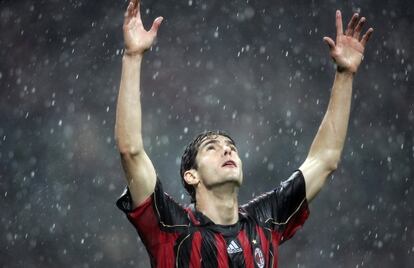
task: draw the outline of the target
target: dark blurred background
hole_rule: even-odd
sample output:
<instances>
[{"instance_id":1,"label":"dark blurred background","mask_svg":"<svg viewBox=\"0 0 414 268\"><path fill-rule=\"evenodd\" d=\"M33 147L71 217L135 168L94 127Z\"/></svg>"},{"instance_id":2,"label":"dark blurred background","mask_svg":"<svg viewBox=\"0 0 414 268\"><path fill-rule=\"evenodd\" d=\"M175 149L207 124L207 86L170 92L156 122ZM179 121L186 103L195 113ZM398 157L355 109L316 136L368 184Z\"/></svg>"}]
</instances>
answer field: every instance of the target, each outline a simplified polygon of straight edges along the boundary
<instances>
[{"instance_id":1,"label":"dark blurred background","mask_svg":"<svg viewBox=\"0 0 414 268\"><path fill-rule=\"evenodd\" d=\"M345 26L353 12L361 12L375 30L367 47L364 60L355 79L350 125L341 163L337 171L311 205L311 217L297 234L280 248L280 267L410 267L414 261L413 187L414 173L414 128L413 53L414 3L407 1L267 1L227 1L209 0L159 1L146 0L142 4L142 17L148 30L155 16L164 16L157 42L144 58L142 81L143 129L145 146L166 189L179 202L186 204L189 200L181 185L179 174L179 161L184 147L194 135L206 129L224 129L236 139L244 165L245 181L240 193L241 203L276 186L303 162L327 106L335 71L322 37L335 35L335 9L342 9ZM119 84L123 44L122 21L127 2L123 0L111 1L72 0L26 1L1 0L0 5L0 99L0 267L149 267L148 256L133 227L114 204L123 189L125 181L114 139L115 108Z\"/></svg>"}]
</instances>

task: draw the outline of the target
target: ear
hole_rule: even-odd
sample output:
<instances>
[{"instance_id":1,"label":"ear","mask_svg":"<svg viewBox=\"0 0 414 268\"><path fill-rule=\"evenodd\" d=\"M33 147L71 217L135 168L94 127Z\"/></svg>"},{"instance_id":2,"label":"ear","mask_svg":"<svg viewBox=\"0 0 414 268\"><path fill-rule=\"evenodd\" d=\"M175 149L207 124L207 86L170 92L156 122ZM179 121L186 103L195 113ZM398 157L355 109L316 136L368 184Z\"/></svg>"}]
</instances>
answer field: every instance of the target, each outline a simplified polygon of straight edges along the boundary
<instances>
[{"instance_id":1,"label":"ear","mask_svg":"<svg viewBox=\"0 0 414 268\"><path fill-rule=\"evenodd\" d=\"M184 176L184 180L185 180L187 184L195 186L199 183L199 180L197 171L195 169L191 169L186 171L185 170Z\"/></svg>"}]
</instances>

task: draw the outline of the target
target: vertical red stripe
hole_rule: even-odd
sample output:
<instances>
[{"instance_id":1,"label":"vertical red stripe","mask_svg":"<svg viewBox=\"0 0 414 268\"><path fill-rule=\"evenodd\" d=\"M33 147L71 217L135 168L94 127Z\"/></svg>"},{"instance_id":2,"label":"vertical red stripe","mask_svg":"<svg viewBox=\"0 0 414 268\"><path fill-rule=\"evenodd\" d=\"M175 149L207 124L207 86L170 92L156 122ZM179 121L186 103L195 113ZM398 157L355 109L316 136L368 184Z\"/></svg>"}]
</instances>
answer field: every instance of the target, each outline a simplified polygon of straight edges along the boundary
<instances>
[{"instance_id":1,"label":"vertical red stripe","mask_svg":"<svg viewBox=\"0 0 414 268\"><path fill-rule=\"evenodd\" d=\"M263 229L258 225L256 225L256 229L259 236L261 242L261 246L263 253L265 257L265 260L266 266L269 262L269 242L265 234Z\"/></svg>"},{"instance_id":2,"label":"vertical red stripe","mask_svg":"<svg viewBox=\"0 0 414 268\"><path fill-rule=\"evenodd\" d=\"M245 267L248 268L254 268L254 260L251 249L250 243L247 235L244 229L241 231L240 231L237 237L242 247L245 260Z\"/></svg>"},{"instance_id":3,"label":"vertical red stripe","mask_svg":"<svg viewBox=\"0 0 414 268\"><path fill-rule=\"evenodd\" d=\"M278 261L279 242L281 238L281 234L275 231L272 231L272 242L273 252L274 264L274 268L277 268L278 264L277 259Z\"/></svg>"},{"instance_id":4,"label":"vertical red stripe","mask_svg":"<svg viewBox=\"0 0 414 268\"><path fill-rule=\"evenodd\" d=\"M218 267L216 268L228 268L229 266L228 262L228 258L226 246L226 243L222 235L216 233L215 236L216 245L217 251L217 259Z\"/></svg>"},{"instance_id":5,"label":"vertical red stripe","mask_svg":"<svg viewBox=\"0 0 414 268\"><path fill-rule=\"evenodd\" d=\"M174 242L180 234L176 232L165 232L160 230L158 218L155 214L151 197L150 197L134 210L127 215L129 219L137 229L141 238L150 254L150 258L155 261L157 267L171 267L175 266ZM166 245L162 250L158 249L160 244L164 244Z\"/></svg>"},{"instance_id":6,"label":"vertical red stripe","mask_svg":"<svg viewBox=\"0 0 414 268\"><path fill-rule=\"evenodd\" d=\"M281 242L283 242L291 238L296 232L299 228L301 228L304 223L308 217L309 215L308 203L304 200L299 209L299 210L294 213L293 217L291 217L289 221L285 226L284 230L282 234Z\"/></svg>"},{"instance_id":7,"label":"vertical red stripe","mask_svg":"<svg viewBox=\"0 0 414 268\"><path fill-rule=\"evenodd\" d=\"M189 267L193 268L197 268L201 267L201 245L202 237L200 232L199 231L194 233L192 240L191 254L190 263Z\"/></svg>"},{"instance_id":8,"label":"vertical red stripe","mask_svg":"<svg viewBox=\"0 0 414 268\"><path fill-rule=\"evenodd\" d=\"M162 251L157 246L153 246L150 251L155 253L157 255L153 255L154 258L156 263L157 263L157 267L174 267L175 265L174 243L179 234L174 232L173 236L171 233L166 233L162 232L162 236L161 234L160 239L162 241L167 241L166 238L169 237L170 241L165 244L165 248L164 246ZM173 237L173 239L170 238Z\"/></svg>"}]
</instances>

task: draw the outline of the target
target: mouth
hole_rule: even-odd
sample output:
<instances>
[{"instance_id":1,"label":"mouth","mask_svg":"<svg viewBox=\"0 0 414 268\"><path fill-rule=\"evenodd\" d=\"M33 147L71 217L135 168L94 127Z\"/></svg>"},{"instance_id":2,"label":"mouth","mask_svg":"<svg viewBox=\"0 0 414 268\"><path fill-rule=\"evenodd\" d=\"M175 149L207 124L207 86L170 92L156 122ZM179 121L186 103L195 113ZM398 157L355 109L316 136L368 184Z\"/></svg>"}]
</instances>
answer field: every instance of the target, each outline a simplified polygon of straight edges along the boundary
<instances>
[{"instance_id":1,"label":"mouth","mask_svg":"<svg viewBox=\"0 0 414 268\"><path fill-rule=\"evenodd\" d=\"M232 160L229 160L225 162L222 166L223 167L237 167L236 163Z\"/></svg>"}]
</instances>

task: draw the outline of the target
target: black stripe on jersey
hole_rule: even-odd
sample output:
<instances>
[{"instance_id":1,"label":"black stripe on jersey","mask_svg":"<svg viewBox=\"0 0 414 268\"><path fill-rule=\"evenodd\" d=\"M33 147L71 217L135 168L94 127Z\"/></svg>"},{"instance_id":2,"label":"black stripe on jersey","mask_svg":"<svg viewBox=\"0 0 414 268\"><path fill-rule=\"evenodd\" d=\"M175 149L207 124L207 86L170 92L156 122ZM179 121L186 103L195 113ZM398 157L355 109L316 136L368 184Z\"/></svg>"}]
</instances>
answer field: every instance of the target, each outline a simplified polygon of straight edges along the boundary
<instances>
[{"instance_id":1,"label":"black stripe on jersey","mask_svg":"<svg viewBox=\"0 0 414 268\"><path fill-rule=\"evenodd\" d=\"M245 262L244 252L242 250L241 252L233 253L228 253L227 251L229 262L229 268L244 268L246 267ZM230 247L234 248L234 243L236 243L238 248L242 249L240 241L235 237L237 236L224 236L224 238L226 242L226 246L227 250ZM232 241L234 241L233 245Z\"/></svg>"},{"instance_id":2,"label":"black stripe on jersey","mask_svg":"<svg viewBox=\"0 0 414 268\"><path fill-rule=\"evenodd\" d=\"M201 252L202 262L201 267L203 268L207 268L218 267L217 252L217 248L214 233L211 231L207 229L202 229L204 230L201 230L202 239L201 246Z\"/></svg>"},{"instance_id":3,"label":"black stripe on jersey","mask_svg":"<svg viewBox=\"0 0 414 268\"><path fill-rule=\"evenodd\" d=\"M175 243L174 249L176 260L176 267L184 268L188 268L189 266L191 256L192 248L192 242L193 234L189 233L182 233L177 239Z\"/></svg>"},{"instance_id":4,"label":"black stripe on jersey","mask_svg":"<svg viewBox=\"0 0 414 268\"><path fill-rule=\"evenodd\" d=\"M173 198L163 191L163 188L160 180L157 177L157 180L153 196L154 208L155 215L158 217L160 224L160 229L164 231L183 231L187 229L190 223L188 217L187 213L184 208L173 199Z\"/></svg>"}]
</instances>

